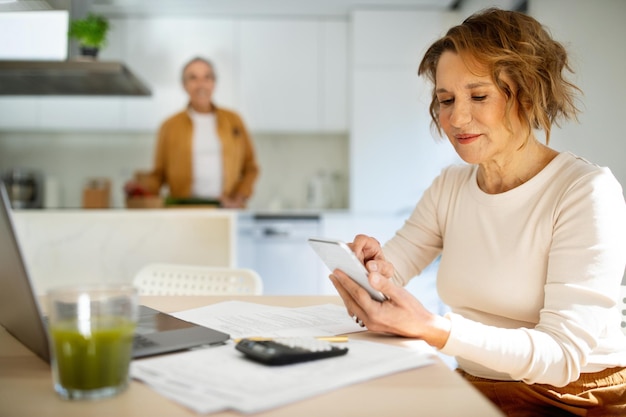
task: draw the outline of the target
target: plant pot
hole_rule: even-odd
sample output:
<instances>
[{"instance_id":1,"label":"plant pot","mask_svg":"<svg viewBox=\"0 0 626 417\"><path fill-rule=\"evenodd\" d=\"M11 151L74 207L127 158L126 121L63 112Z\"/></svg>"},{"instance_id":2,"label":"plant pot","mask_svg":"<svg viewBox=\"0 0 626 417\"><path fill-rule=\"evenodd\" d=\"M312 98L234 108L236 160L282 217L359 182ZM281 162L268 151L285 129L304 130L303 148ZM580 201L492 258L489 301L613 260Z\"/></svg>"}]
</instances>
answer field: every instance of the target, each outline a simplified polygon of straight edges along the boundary
<instances>
[{"instance_id":1,"label":"plant pot","mask_svg":"<svg viewBox=\"0 0 626 417\"><path fill-rule=\"evenodd\" d=\"M83 46L81 44L80 49L81 56L90 58L92 59L96 59L99 51L99 47Z\"/></svg>"}]
</instances>

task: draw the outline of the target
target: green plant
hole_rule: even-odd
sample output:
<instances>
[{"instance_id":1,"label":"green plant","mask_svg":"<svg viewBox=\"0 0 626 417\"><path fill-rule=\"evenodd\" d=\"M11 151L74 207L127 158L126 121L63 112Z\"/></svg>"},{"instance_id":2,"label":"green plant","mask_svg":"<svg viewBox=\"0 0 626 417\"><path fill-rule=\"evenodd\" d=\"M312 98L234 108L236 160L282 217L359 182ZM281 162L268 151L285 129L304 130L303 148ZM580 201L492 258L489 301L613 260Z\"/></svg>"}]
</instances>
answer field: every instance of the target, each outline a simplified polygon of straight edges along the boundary
<instances>
[{"instance_id":1,"label":"green plant","mask_svg":"<svg viewBox=\"0 0 626 417\"><path fill-rule=\"evenodd\" d=\"M90 14L84 19L76 19L71 22L68 34L71 38L77 39L82 46L100 48L104 46L106 42L106 37L109 27L108 20L103 17L94 14Z\"/></svg>"}]
</instances>

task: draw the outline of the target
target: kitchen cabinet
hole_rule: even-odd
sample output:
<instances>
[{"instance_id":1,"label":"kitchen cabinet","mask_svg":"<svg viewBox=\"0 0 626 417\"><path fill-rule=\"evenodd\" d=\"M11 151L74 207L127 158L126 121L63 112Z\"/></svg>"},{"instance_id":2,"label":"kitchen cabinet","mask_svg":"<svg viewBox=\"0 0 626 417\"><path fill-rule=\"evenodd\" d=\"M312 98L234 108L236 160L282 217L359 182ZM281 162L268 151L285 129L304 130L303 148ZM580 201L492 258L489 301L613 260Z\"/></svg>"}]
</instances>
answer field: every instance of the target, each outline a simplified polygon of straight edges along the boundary
<instances>
[{"instance_id":1,"label":"kitchen cabinet","mask_svg":"<svg viewBox=\"0 0 626 417\"><path fill-rule=\"evenodd\" d=\"M393 237L398 229L402 227L409 216L410 212L393 215L375 214L357 214L346 212L326 212L322 217L321 228L323 232L322 236L334 238L349 242L358 234L365 234L373 237L383 244ZM413 295L432 313L445 314L449 309L439 298L436 286L436 280L439 264L438 258L418 276L413 279L404 287ZM328 278L330 272L324 268L321 279L321 290L323 294L334 294L336 291Z\"/></svg>"},{"instance_id":2,"label":"kitchen cabinet","mask_svg":"<svg viewBox=\"0 0 626 417\"><path fill-rule=\"evenodd\" d=\"M118 130L122 119L121 99L117 97L107 97L47 96L43 97L27 96L5 96L0 98L0 130L25 130L29 131L46 130L74 130L78 131L97 130L107 131Z\"/></svg>"},{"instance_id":3,"label":"kitchen cabinet","mask_svg":"<svg viewBox=\"0 0 626 417\"><path fill-rule=\"evenodd\" d=\"M351 242L357 234L365 234L374 237L382 243L386 242L394 235L397 230L403 226L404 222L410 213L403 215L360 214L338 211L340 212L325 212L322 217L322 223L321 225L322 235L331 238L339 239L347 242Z\"/></svg>"},{"instance_id":4,"label":"kitchen cabinet","mask_svg":"<svg viewBox=\"0 0 626 417\"><path fill-rule=\"evenodd\" d=\"M348 43L349 24L345 21L324 20L320 22L321 28L321 39L320 74L322 81L321 90L321 101L319 130L327 132L348 132L348 117L349 108L348 95L348 75L349 71L348 58L349 54Z\"/></svg>"},{"instance_id":5,"label":"kitchen cabinet","mask_svg":"<svg viewBox=\"0 0 626 417\"><path fill-rule=\"evenodd\" d=\"M390 239L403 224L407 216L397 215L369 214L358 214L350 212L339 212L325 212L322 218L321 228L322 232L322 236L342 240L346 242L352 242L354 238L357 234L364 234L376 238L379 242L383 243ZM336 291L327 276L331 273L327 268L323 267L323 271L321 279L321 286L323 294L332 294Z\"/></svg>"},{"instance_id":6,"label":"kitchen cabinet","mask_svg":"<svg viewBox=\"0 0 626 417\"><path fill-rule=\"evenodd\" d=\"M67 58L67 31L69 19L69 10L39 10L35 7L30 5L23 8L19 6L4 8L0 14L0 39L4 40L0 45L0 60L23 60L27 59L42 60L63 60ZM32 6L33 10L27 10Z\"/></svg>"},{"instance_id":7,"label":"kitchen cabinet","mask_svg":"<svg viewBox=\"0 0 626 417\"><path fill-rule=\"evenodd\" d=\"M259 273L264 283L264 294L275 295L295 294L306 295L331 295L337 293L328 277L330 272L308 244L307 239L311 237L326 237L339 239L350 242L358 232L377 237L382 243L391 238L397 229L401 227L405 219L400 216L370 215L355 215L347 211L306 212L278 212L266 213L240 212L238 218L237 255L237 266L253 269Z\"/></svg>"},{"instance_id":8,"label":"kitchen cabinet","mask_svg":"<svg viewBox=\"0 0 626 417\"><path fill-rule=\"evenodd\" d=\"M94 96L86 97L57 97L47 96L40 99L40 117L39 121L42 128L54 130L117 130L121 122L122 114L120 104L122 100L118 97L98 97Z\"/></svg>"},{"instance_id":9,"label":"kitchen cabinet","mask_svg":"<svg viewBox=\"0 0 626 417\"><path fill-rule=\"evenodd\" d=\"M315 130L319 120L319 97L320 81L317 64L319 60L318 33L318 22L313 20L281 21L282 20L245 20L240 22L241 83L242 91L242 111L251 130L264 131Z\"/></svg>"},{"instance_id":10,"label":"kitchen cabinet","mask_svg":"<svg viewBox=\"0 0 626 417\"><path fill-rule=\"evenodd\" d=\"M350 207L355 213L408 214L424 191L443 167L459 160L445 139L441 140L431 132L428 110L431 86L422 78L417 76L418 64L427 46L445 30L456 15L449 12L362 11L353 13L351 33L353 56L351 102Z\"/></svg>"},{"instance_id":11,"label":"kitchen cabinet","mask_svg":"<svg viewBox=\"0 0 626 417\"><path fill-rule=\"evenodd\" d=\"M395 232L403 226L410 213L405 213L393 215L375 214L357 214L346 212L326 212L322 217L322 236L340 239L350 243L357 234L365 234L373 237L383 244L394 236ZM436 279L439 263L438 259L412 280L404 287L413 295L428 309L435 313L444 314L448 309L439 298L436 287ZM323 294L332 294L336 292L328 277L330 272L324 267L321 279L321 290Z\"/></svg>"},{"instance_id":12,"label":"kitchen cabinet","mask_svg":"<svg viewBox=\"0 0 626 417\"><path fill-rule=\"evenodd\" d=\"M112 17L107 47L101 51L99 60L123 62L148 85L152 92L150 97L57 96L37 97L0 96L0 129L35 130L156 131L164 119L187 106L187 98L181 84L181 68L188 60L196 56L208 57L215 65L218 79L214 96L216 103L240 113L251 131L284 132L346 132L348 127L347 80L348 74L348 23L343 20L315 18L280 18L272 19L185 17L130 17Z\"/></svg>"},{"instance_id":13,"label":"kitchen cabinet","mask_svg":"<svg viewBox=\"0 0 626 417\"><path fill-rule=\"evenodd\" d=\"M10 96L2 96L0 99L0 127L5 130L32 130L38 128L40 119L40 101L37 97L23 96L16 97Z\"/></svg>"},{"instance_id":14,"label":"kitchen cabinet","mask_svg":"<svg viewBox=\"0 0 626 417\"><path fill-rule=\"evenodd\" d=\"M311 19L285 20L281 19L256 20L240 21L241 93L241 108L251 129L255 131L345 131L347 127L347 83L347 26L346 22Z\"/></svg>"},{"instance_id":15,"label":"kitchen cabinet","mask_svg":"<svg viewBox=\"0 0 626 417\"><path fill-rule=\"evenodd\" d=\"M235 53L235 27L232 19L215 19L195 17L179 18L137 18L117 19L113 23L117 29L115 50L107 48L106 52L123 61L145 81L152 91L152 97L127 97L122 99L123 117L121 121L121 130L154 131L165 119L186 106L187 98L182 86L181 72L184 64L194 57L198 56L211 60L215 66L217 82L214 98L217 104L227 107L236 107L236 74L237 58Z\"/></svg>"},{"instance_id":16,"label":"kitchen cabinet","mask_svg":"<svg viewBox=\"0 0 626 417\"><path fill-rule=\"evenodd\" d=\"M320 236L320 215L315 214L275 213L245 213L240 213L238 218L237 255L237 266L255 270L261 277L263 281L263 294L268 295L310 295L329 294L324 285L327 285L326 273L322 274L323 265L308 244L307 239L313 236Z\"/></svg>"}]
</instances>

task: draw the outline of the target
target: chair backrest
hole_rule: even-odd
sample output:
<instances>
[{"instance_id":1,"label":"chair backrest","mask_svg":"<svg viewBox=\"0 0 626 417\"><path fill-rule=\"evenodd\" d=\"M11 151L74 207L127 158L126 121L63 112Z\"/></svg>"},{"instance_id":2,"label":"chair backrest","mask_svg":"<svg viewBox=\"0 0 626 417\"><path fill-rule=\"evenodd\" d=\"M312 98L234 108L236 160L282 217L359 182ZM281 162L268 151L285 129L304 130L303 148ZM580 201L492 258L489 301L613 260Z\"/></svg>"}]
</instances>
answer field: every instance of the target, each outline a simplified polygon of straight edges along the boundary
<instances>
[{"instance_id":1,"label":"chair backrest","mask_svg":"<svg viewBox=\"0 0 626 417\"><path fill-rule=\"evenodd\" d=\"M261 295L263 287L261 278L254 270L242 268L233 268L191 265L169 264L156 263L147 265L140 270L134 278L133 283L139 290L139 295Z\"/></svg>"},{"instance_id":2,"label":"chair backrest","mask_svg":"<svg viewBox=\"0 0 626 417\"><path fill-rule=\"evenodd\" d=\"M620 296L619 300L620 310L622 313L622 330L626 335L626 285L622 285L620 288Z\"/></svg>"}]
</instances>

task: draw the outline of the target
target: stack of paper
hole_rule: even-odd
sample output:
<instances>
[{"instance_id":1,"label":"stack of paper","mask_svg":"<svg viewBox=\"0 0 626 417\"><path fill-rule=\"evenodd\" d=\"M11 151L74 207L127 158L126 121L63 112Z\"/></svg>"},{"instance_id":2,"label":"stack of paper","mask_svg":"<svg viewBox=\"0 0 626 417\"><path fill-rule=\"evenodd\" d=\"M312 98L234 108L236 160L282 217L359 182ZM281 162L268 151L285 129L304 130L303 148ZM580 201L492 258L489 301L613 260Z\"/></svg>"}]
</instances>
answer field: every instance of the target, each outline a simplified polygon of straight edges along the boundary
<instances>
[{"instance_id":1,"label":"stack of paper","mask_svg":"<svg viewBox=\"0 0 626 417\"><path fill-rule=\"evenodd\" d=\"M239 301L229 301L175 313L173 315L184 320L228 333L234 339L255 336L275 337L280 336L327 336L365 331L365 329L359 326L347 315L345 307L332 304L318 305L295 308L279 307Z\"/></svg>"},{"instance_id":2,"label":"stack of paper","mask_svg":"<svg viewBox=\"0 0 626 417\"><path fill-rule=\"evenodd\" d=\"M427 349L411 349L351 339L348 343L349 351L347 355L310 362L276 367L263 365L249 360L236 350L232 341L222 346L134 361L131 367L132 376L143 381L161 394L199 413L209 413L230 409L245 413L259 412L333 390L337 388L389 374L426 365L432 363L432 351ZM316 306L294 309L264 306L255 304L234 302L221 304L175 314L180 317L230 333L233 338L255 336L324 336L340 334L362 329L351 321L342 307L330 305Z\"/></svg>"}]
</instances>

